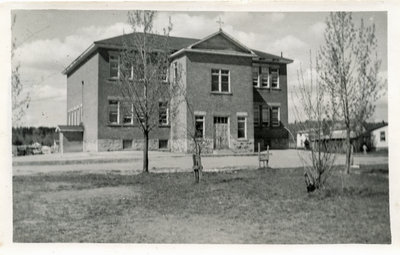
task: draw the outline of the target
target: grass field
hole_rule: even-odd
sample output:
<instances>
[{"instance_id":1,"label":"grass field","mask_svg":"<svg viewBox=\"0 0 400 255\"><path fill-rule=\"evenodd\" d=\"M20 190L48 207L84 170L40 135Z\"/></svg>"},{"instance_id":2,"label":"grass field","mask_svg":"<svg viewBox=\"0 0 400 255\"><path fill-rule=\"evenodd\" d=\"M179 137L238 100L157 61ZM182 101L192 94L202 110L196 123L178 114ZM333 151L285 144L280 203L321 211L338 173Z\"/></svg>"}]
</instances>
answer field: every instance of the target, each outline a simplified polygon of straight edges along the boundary
<instances>
[{"instance_id":1,"label":"grass field","mask_svg":"<svg viewBox=\"0 0 400 255\"><path fill-rule=\"evenodd\" d=\"M306 192L301 169L277 169L212 173L204 173L202 183L194 185L192 173L176 173L123 176L117 173L103 174L65 173L13 177L13 238L15 242L92 242L175 243L370 243L391 243L390 233L387 166L361 169L359 174L352 174L343 179L340 175L333 175L327 188L321 192L310 194Z\"/></svg>"}]
</instances>

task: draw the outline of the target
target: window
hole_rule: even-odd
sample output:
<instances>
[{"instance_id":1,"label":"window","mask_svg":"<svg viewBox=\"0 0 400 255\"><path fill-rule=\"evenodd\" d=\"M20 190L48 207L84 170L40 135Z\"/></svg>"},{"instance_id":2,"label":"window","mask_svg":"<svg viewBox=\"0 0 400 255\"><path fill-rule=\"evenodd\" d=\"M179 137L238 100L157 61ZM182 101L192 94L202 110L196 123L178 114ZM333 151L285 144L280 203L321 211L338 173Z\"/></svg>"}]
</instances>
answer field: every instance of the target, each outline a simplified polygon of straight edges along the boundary
<instances>
[{"instance_id":1,"label":"window","mask_svg":"<svg viewBox=\"0 0 400 255\"><path fill-rule=\"evenodd\" d=\"M273 127L277 127L280 126L280 108L278 107L272 107L271 110L272 110L271 123Z\"/></svg>"},{"instance_id":2,"label":"window","mask_svg":"<svg viewBox=\"0 0 400 255\"><path fill-rule=\"evenodd\" d=\"M133 124L133 105L127 104L129 103L124 103L123 112L123 119L122 117L123 124Z\"/></svg>"},{"instance_id":3,"label":"window","mask_svg":"<svg viewBox=\"0 0 400 255\"><path fill-rule=\"evenodd\" d=\"M270 116L270 110L268 106L268 105L264 104L266 105L262 105L262 125L263 127L267 127L269 126Z\"/></svg>"},{"instance_id":4,"label":"window","mask_svg":"<svg viewBox=\"0 0 400 255\"><path fill-rule=\"evenodd\" d=\"M213 69L211 71L211 91L214 92L230 92L230 75L229 70Z\"/></svg>"},{"instance_id":5,"label":"window","mask_svg":"<svg viewBox=\"0 0 400 255\"><path fill-rule=\"evenodd\" d=\"M132 63L126 62L124 64L123 62L121 73L123 74L123 78L125 79L129 78L127 79L133 79L133 67Z\"/></svg>"},{"instance_id":6,"label":"window","mask_svg":"<svg viewBox=\"0 0 400 255\"><path fill-rule=\"evenodd\" d=\"M116 100L109 100L109 123L112 124L118 124L119 122L119 102Z\"/></svg>"},{"instance_id":7,"label":"window","mask_svg":"<svg viewBox=\"0 0 400 255\"><path fill-rule=\"evenodd\" d=\"M252 70L253 76L253 86L260 87L269 87L269 78L270 80L269 72L269 68L266 66L257 66L252 68L253 72Z\"/></svg>"},{"instance_id":8,"label":"window","mask_svg":"<svg viewBox=\"0 0 400 255\"><path fill-rule=\"evenodd\" d=\"M380 141L386 141L385 132L386 131L381 131L380 134Z\"/></svg>"},{"instance_id":9,"label":"window","mask_svg":"<svg viewBox=\"0 0 400 255\"><path fill-rule=\"evenodd\" d=\"M246 117L243 117L241 116L237 118L238 126L238 138L246 138Z\"/></svg>"},{"instance_id":10,"label":"window","mask_svg":"<svg viewBox=\"0 0 400 255\"><path fill-rule=\"evenodd\" d=\"M168 140L161 140L160 138L159 143L159 149L168 149Z\"/></svg>"},{"instance_id":11,"label":"window","mask_svg":"<svg viewBox=\"0 0 400 255\"><path fill-rule=\"evenodd\" d=\"M204 120L204 116L195 116L195 138L204 138L204 126L205 122Z\"/></svg>"},{"instance_id":12,"label":"window","mask_svg":"<svg viewBox=\"0 0 400 255\"><path fill-rule=\"evenodd\" d=\"M110 74L110 78L119 78L119 57L115 55L110 55L109 58Z\"/></svg>"},{"instance_id":13,"label":"window","mask_svg":"<svg viewBox=\"0 0 400 255\"><path fill-rule=\"evenodd\" d=\"M277 68L272 68L270 69L271 81L271 87L274 88L279 88L279 69Z\"/></svg>"},{"instance_id":14,"label":"window","mask_svg":"<svg viewBox=\"0 0 400 255\"><path fill-rule=\"evenodd\" d=\"M263 87L269 87L269 74L268 67L260 67L261 85Z\"/></svg>"},{"instance_id":15,"label":"window","mask_svg":"<svg viewBox=\"0 0 400 255\"><path fill-rule=\"evenodd\" d=\"M168 125L169 124L168 117L169 110L168 107L168 103L166 102L159 102L159 125L164 126Z\"/></svg>"},{"instance_id":16,"label":"window","mask_svg":"<svg viewBox=\"0 0 400 255\"><path fill-rule=\"evenodd\" d=\"M254 126L259 126L260 124L260 105L254 105Z\"/></svg>"},{"instance_id":17,"label":"window","mask_svg":"<svg viewBox=\"0 0 400 255\"><path fill-rule=\"evenodd\" d=\"M252 72L253 82L253 86L258 86L259 82L259 67L252 67Z\"/></svg>"}]
</instances>

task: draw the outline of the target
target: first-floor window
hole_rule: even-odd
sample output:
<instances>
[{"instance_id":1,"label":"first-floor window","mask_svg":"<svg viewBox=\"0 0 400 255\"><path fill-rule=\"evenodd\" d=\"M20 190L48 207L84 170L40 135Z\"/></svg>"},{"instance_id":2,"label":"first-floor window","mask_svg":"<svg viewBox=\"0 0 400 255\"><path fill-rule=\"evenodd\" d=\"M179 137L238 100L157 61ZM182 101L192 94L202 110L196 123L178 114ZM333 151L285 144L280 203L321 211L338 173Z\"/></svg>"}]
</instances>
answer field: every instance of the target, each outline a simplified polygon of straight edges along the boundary
<instances>
[{"instance_id":1,"label":"first-floor window","mask_svg":"<svg viewBox=\"0 0 400 255\"><path fill-rule=\"evenodd\" d=\"M270 116L270 110L268 105L267 104L263 104L265 105L262 105L262 125L263 127L267 127L269 126Z\"/></svg>"},{"instance_id":2,"label":"first-floor window","mask_svg":"<svg viewBox=\"0 0 400 255\"><path fill-rule=\"evenodd\" d=\"M204 138L204 124L205 126L204 116L195 116L195 138Z\"/></svg>"},{"instance_id":3,"label":"first-floor window","mask_svg":"<svg viewBox=\"0 0 400 255\"><path fill-rule=\"evenodd\" d=\"M246 117L239 116L237 120L238 126L238 138L246 138Z\"/></svg>"},{"instance_id":4,"label":"first-floor window","mask_svg":"<svg viewBox=\"0 0 400 255\"><path fill-rule=\"evenodd\" d=\"M160 125L164 126L169 124L168 119L168 112L169 114L168 107L168 103L166 102L159 102L159 125Z\"/></svg>"},{"instance_id":5,"label":"first-floor window","mask_svg":"<svg viewBox=\"0 0 400 255\"><path fill-rule=\"evenodd\" d=\"M386 141L385 132L386 131L381 131L380 134L380 141Z\"/></svg>"},{"instance_id":6,"label":"first-floor window","mask_svg":"<svg viewBox=\"0 0 400 255\"><path fill-rule=\"evenodd\" d=\"M260 105L254 105L254 126L259 126L260 124Z\"/></svg>"},{"instance_id":7,"label":"first-floor window","mask_svg":"<svg viewBox=\"0 0 400 255\"><path fill-rule=\"evenodd\" d=\"M119 101L115 100L109 100L109 123L112 124L118 124L119 122Z\"/></svg>"},{"instance_id":8,"label":"first-floor window","mask_svg":"<svg viewBox=\"0 0 400 255\"><path fill-rule=\"evenodd\" d=\"M273 127L278 127L280 124L280 107L274 106L271 109L271 123Z\"/></svg>"},{"instance_id":9,"label":"first-floor window","mask_svg":"<svg viewBox=\"0 0 400 255\"><path fill-rule=\"evenodd\" d=\"M123 111L123 119L122 117L123 124L133 124L133 105L128 103L124 103Z\"/></svg>"}]
</instances>

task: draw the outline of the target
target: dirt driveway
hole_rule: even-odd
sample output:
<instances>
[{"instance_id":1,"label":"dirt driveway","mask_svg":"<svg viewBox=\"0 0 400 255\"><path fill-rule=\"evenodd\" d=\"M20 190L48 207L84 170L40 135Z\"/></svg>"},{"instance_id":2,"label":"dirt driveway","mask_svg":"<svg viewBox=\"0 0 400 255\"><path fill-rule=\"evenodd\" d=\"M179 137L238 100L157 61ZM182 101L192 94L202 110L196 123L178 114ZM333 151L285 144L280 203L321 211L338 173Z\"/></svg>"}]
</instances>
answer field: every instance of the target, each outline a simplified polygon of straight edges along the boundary
<instances>
[{"instance_id":1,"label":"dirt driveway","mask_svg":"<svg viewBox=\"0 0 400 255\"><path fill-rule=\"evenodd\" d=\"M13 175L18 175L42 173L70 171L100 172L111 171L117 171L130 173L135 172L140 172L142 168L142 151L130 152L119 152L99 153L64 154L64 156L58 155L48 155L14 158ZM191 155L165 152L149 152L149 166L151 172L172 172L191 171L192 163ZM258 160L257 156L239 156L231 155L229 156L206 156L202 158L202 161L205 171L216 171L230 169L258 169ZM270 162L269 165L273 168L282 168L301 167L303 163L299 156L309 152L290 150L271 150ZM357 155L354 160L354 164L388 164L388 156L384 155L374 156ZM344 164L345 155L337 155L336 164ZM29 162L35 162L31 166ZM46 162L52 162L52 164L46 164ZM55 163L60 160L60 164ZM45 163L42 166L41 161Z\"/></svg>"}]
</instances>

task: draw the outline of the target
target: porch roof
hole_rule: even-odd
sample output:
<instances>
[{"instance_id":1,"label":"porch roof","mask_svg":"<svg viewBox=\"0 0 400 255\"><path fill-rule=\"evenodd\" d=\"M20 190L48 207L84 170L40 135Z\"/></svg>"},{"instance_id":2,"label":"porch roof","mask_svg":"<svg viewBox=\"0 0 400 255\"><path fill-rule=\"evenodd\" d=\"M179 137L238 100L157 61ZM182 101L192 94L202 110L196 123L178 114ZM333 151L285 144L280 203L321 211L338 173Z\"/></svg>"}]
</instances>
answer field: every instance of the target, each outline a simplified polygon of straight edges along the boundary
<instances>
[{"instance_id":1,"label":"porch roof","mask_svg":"<svg viewBox=\"0 0 400 255\"><path fill-rule=\"evenodd\" d=\"M84 132L84 130L83 126L64 125L58 125L56 129L56 132Z\"/></svg>"}]
</instances>

